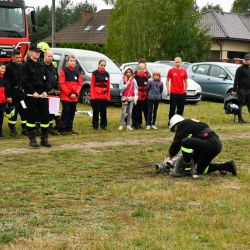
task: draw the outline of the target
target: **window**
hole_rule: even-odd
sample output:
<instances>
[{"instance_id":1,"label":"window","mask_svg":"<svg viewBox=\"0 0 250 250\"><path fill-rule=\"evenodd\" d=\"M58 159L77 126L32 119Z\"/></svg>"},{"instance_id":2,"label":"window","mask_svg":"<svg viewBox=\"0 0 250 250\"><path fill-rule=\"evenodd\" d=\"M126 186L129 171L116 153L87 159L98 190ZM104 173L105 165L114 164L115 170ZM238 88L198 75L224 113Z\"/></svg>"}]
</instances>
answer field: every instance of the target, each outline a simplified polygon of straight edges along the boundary
<instances>
[{"instance_id":1,"label":"window","mask_svg":"<svg viewBox=\"0 0 250 250\"><path fill-rule=\"evenodd\" d=\"M106 25L102 25L98 27L97 30L97 31L101 31L105 26Z\"/></svg>"},{"instance_id":2,"label":"window","mask_svg":"<svg viewBox=\"0 0 250 250\"><path fill-rule=\"evenodd\" d=\"M204 75L208 75L208 73L210 65L198 65L196 69L193 71L197 74Z\"/></svg>"},{"instance_id":3,"label":"window","mask_svg":"<svg viewBox=\"0 0 250 250\"><path fill-rule=\"evenodd\" d=\"M53 54L53 61L57 63L56 64L57 70L60 62L61 56L60 54Z\"/></svg>"},{"instance_id":4,"label":"window","mask_svg":"<svg viewBox=\"0 0 250 250\"><path fill-rule=\"evenodd\" d=\"M89 31L92 27L92 25L88 25L88 26L84 28L84 31Z\"/></svg>"},{"instance_id":5,"label":"window","mask_svg":"<svg viewBox=\"0 0 250 250\"><path fill-rule=\"evenodd\" d=\"M221 78L225 78L227 76L227 72L226 74L225 70L218 66L213 65L211 68L211 73L209 74L213 77Z\"/></svg>"}]
</instances>

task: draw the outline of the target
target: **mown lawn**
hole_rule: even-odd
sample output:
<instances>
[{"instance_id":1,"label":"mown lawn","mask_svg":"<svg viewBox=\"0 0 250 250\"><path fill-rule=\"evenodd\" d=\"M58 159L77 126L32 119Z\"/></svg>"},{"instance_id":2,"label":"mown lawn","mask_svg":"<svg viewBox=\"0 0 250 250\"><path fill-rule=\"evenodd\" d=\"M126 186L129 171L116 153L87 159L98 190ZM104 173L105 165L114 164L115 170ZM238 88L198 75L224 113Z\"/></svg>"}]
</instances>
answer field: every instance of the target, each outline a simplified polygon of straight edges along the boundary
<instances>
[{"instance_id":1,"label":"mown lawn","mask_svg":"<svg viewBox=\"0 0 250 250\"><path fill-rule=\"evenodd\" d=\"M0 249L184 249L250 249L250 208L249 189L250 173L249 169L250 155L250 123L245 125L233 123L233 116L224 114L223 104L202 101L197 105L186 105L185 117L198 119L209 123L219 134L223 142L223 151L214 161L236 160L239 174L236 178L230 175L222 176L216 173L196 179L176 179L169 176L156 174L153 165L163 159L174 135L166 128L168 104L160 104L158 120L159 131L147 131L143 129L130 132L117 130L121 111L119 107L110 107L108 114L108 131L92 131L91 126L91 119L84 115L76 115L75 128L81 135L55 136L51 137L53 148L29 149L27 138L23 137L12 139L7 136L0 143ZM250 122L250 118L244 108L244 117ZM90 110L90 108L79 105L79 109ZM5 123L6 135L8 130Z\"/></svg>"}]
</instances>

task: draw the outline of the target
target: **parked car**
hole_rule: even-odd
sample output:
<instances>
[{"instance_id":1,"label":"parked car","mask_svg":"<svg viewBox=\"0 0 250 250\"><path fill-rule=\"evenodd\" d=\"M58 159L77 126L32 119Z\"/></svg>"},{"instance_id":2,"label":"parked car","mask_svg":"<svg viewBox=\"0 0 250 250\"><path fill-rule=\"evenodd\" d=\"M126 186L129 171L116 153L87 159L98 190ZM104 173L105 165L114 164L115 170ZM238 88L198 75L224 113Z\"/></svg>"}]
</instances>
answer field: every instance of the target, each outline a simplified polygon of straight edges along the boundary
<instances>
[{"instance_id":1,"label":"parked car","mask_svg":"<svg viewBox=\"0 0 250 250\"><path fill-rule=\"evenodd\" d=\"M90 101L90 84L92 72L97 69L99 60L104 58L106 61L106 71L110 74L111 88L111 103L120 103L121 101L120 93L119 88L119 83L122 78L122 74L118 66L110 59L105 55L98 52L86 50L66 48L51 48L53 55L54 60L57 62L58 72L65 66L66 62L66 57L69 55L75 55L77 59L77 66L81 69L83 80L83 85L79 97L79 101L89 105Z\"/></svg>"},{"instance_id":2,"label":"parked car","mask_svg":"<svg viewBox=\"0 0 250 250\"><path fill-rule=\"evenodd\" d=\"M162 96L162 100L164 100L168 101L170 97L167 94L166 80L168 72L172 67L168 65L155 63L149 62L148 61L146 65L150 78L151 78L153 73L155 70L159 70L161 74L161 79L164 84L164 87ZM188 79L188 87L186 101L192 103L196 103L200 101L201 99L201 89L200 85L196 83L196 82L189 78ZM123 65L119 68L122 70L127 66L131 67L134 72L137 68L138 63L136 62L128 62L130 63L121 64Z\"/></svg>"},{"instance_id":3,"label":"parked car","mask_svg":"<svg viewBox=\"0 0 250 250\"><path fill-rule=\"evenodd\" d=\"M154 62L156 63L165 64L170 66L175 67L175 61L161 60L159 61ZM182 67L185 69L189 68L187 67L192 63L187 62L182 62Z\"/></svg>"},{"instance_id":4,"label":"parked car","mask_svg":"<svg viewBox=\"0 0 250 250\"><path fill-rule=\"evenodd\" d=\"M214 62L201 62L199 63L194 63L189 66L187 70L189 77L199 83L202 89L202 97L207 99L216 100L224 100L227 94L232 91L234 82L235 75L237 68L241 65L237 64Z\"/></svg>"}]
</instances>

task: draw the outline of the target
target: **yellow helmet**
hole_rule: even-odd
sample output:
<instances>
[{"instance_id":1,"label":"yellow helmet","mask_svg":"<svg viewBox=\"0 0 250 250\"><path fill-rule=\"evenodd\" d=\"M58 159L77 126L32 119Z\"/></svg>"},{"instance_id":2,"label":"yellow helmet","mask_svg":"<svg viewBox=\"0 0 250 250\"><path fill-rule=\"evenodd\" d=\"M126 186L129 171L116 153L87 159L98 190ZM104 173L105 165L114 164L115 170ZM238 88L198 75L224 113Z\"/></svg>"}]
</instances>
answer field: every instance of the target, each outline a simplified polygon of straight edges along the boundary
<instances>
[{"instance_id":1,"label":"yellow helmet","mask_svg":"<svg viewBox=\"0 0 250 250\"><path fill-rule=\"evenodd\" d=\"M37 44L38 49L39 48L44 52L48 51L50 47L49 46L46 42L41 42Z\"/></svg>"}]
</instances>

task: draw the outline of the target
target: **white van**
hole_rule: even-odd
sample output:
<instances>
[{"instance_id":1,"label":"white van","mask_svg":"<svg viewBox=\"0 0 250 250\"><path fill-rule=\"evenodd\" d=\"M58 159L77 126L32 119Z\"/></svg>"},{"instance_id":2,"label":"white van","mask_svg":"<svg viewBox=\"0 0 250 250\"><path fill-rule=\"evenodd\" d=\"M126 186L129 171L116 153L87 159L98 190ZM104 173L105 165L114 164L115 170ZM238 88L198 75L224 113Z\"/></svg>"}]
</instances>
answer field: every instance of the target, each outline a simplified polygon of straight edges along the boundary
<instances>
[{"instance_id":1,"label":"white van","mask_svg":"<svg viewBox=\"0 0 250 250\"><path fill-rule=\"evenodd\" d=\"M67 48L52 48L50 49L53 53L53 59L57 62L58 72L64 67L65 67L66 61L68 55L74 55L77 59L77 66L81 69L83 80L83 85L79 97L79 101L89 105L90 101L90 84L92 72L98 68L98 63L100 59L106 59L106 71L110 74L111 90L111 103L120 103L121 101L120 93L119 88L119 83L122 78L122 73L118 66L109 58L105 55L101 53L93 51L77 49Z\"/></svg>"}]
</instances>

